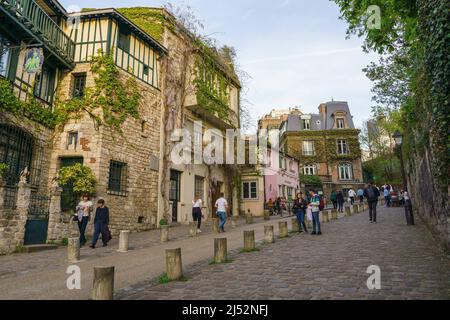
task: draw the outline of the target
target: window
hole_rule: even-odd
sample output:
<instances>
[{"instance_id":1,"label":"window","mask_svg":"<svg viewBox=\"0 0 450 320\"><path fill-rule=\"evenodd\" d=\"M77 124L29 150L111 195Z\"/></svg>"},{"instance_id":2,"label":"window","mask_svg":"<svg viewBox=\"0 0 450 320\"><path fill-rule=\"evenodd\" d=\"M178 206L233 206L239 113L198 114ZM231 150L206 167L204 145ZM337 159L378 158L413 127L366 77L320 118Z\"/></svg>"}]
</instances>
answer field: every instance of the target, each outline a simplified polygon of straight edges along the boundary
<instances>
[{"instance_id":1,"label":"window","mask_svg":"<svg viewBox=\"0 0 450 320\"><path fill-rule=\"evenodd\" d=\"M146 76L150 75L149 74L149 66L145 65L143 67L143 74Z\"/></svg>"},{"instance_id":2,"label":"window","mask_svg":"<svg viewBox=\"0 0 450 320\"><path fill-rule=\"evenodd\" d=\"M195 194L198 194L201 200L205 201L204 196L204 183L205 179L204 178L199 176L195 176Z\"/></svg>"},{"instance_id":3,"label":"window","mask_svg":"<svg viewBox=\"0 0 450 320\"><path fill-rule=\"evenodd\" d=\"M341 164L338 166L339 180L352 180L353 176L353 169L351 164Z\"/></svg>"},{"instance_id":4,"label":"window","mask_svg":"<svg viewBox=\"0 0 450 320\"><path fill-rule=\"evenodd\" d=\"M292 199L293 193L293 188L291 187L287 187L287 195L288 199Z\"/></svg>"},{"instance_id":5,"label":"window","mask_svg":"<svg viewBox=\"0 0 450 320\"><path fill-rule=\"evenodd\" d=\"M347 140L338 140L337 143L337 149L338 155L344 155L349 154L349 149L348 145Z\"/></svg>"},{"instance_id":6,"label":"window","mask_svg":"<svg viewBox=\"0 0 450 320\"><path fill-rule=\"evenodd\" d=\"M121 193L127 193L127 164L120 162L111 160L110 163L109 176L108 191L112 192Z\"/></svg>"},{"instance_id":7,"label":"window","mask_svg":"<svg viewBox=\"0 0 450 320\"><path fill-rule=\"evenodd\" d=\"M127 52L129 52L130 48L130 34L122 31L120 31L118 39L118 48L119 48Z\"/></svg>"},{"instance_id":8,"label":"window","mask_svg":"<svg viewBox=\"0 0 450 320\"><path fill-rule=\"evenodd\" d=\"M312 141L304 141L303 144L303 155L308 156L314 156L315 154L314 142Z\"/></svg>"},{"instance_id":9,"label":"window","mask_svg":"<svg viewBox=\"0 0 450 320\"><path fill-rule=\"evenodd\" d=\"M36 75L34 90L34 95L39 98L47 102L51 103L53 98L53 90L55 75L55 71L45 66L43 66L40 74Z\"/></svg>"},{"instance_id":10,"label":"window","mask_svg":"<svg viewBox=\"0 0 450 320\"><path fill-rule=\"evenodd\" d=\"M77 74L73 76L73 80L72 97L75 98L81 98L83 97L85 92L86 78L86 74Z\"/></svg>"},{"instance_id":11,"label":"window","mask_svg":"<svg viewBox=\"0 0 450 320\"><path fill-rule=\"evenodd\" d=\"M8 66L8 62L10 54L10 48L9 50L10 45L9 41L0 34L0 75L5 77L7 76Z\"/></svg>"},{"instance_id":12,"label":"window","mask_svg":"<svg viewBox=\"0 0 450 320\"><path fill-rule=\"evenodd\" d=\"M343 118L338 118L337 121L337 128L340 129L344 129L345 127L345 122Z\"/></svg>"},{"instance_id":13,"label":"window","mask_svg":"<svg viewBox=\"0 0 450 320\"><path fill-rule=\"evenodd\" d=\"M303 167L303 171L304 175L310 176L315 175L316 175L317 171L317 166L313 165L309 165L311 166L307 166Z\"/></svg>"},{"instance_id":14,"label":"window","mask_svg":"<svg viewBox=\"0 0 450 320\"><path fill-rule=\"evenodd\" d=\"M68 146L72 146L75 150L76 149L78 140L78 131L73 131L68 133L68 139L67 144Z\"/></svg>"},{"instance_id":15,"label":"window","mask_svg":"<svg viewBox=\"0 0 450 320\"><path fill-rule=\"evenodd\" d=\"M258 198L257 182L243 182L243 199L248 200L257 200Z\"/></svg>"},{"instance_id":16,"label":"window","mask_svg":"<svg viewBox=\"0 0 450 320\"><path fill-rule=\"evenodd\" d=\"M311 124L309 119L304 119L302 120L303 124L303 129L306 130L310 130L311 126L309 125Z\"/></svg>"}]
</instances>

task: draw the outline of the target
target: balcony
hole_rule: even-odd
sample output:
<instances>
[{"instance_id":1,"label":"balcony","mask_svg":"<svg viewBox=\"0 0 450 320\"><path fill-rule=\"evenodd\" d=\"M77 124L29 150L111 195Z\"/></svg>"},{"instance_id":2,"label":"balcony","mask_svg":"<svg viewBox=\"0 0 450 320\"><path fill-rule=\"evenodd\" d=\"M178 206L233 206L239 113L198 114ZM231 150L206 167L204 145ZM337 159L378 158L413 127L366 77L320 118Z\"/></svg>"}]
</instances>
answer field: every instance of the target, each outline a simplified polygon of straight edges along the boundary
<instances>
[{"instance_id":1,"label":"balcony","mask_svg":"<svg viewBox=\"0 0 450 320\"><path fill-rule=\"evenodd\" d=\"M31 35L38 40L43 43L48 50L59 58L64 65L71 68L74 62L75 43L64 33L57 23L53 21L35 1L31 0L0 0L0 12L4 12L11 19L21 24L22 28L28 31L27 33Z\"/></svg>"}]
</instances>

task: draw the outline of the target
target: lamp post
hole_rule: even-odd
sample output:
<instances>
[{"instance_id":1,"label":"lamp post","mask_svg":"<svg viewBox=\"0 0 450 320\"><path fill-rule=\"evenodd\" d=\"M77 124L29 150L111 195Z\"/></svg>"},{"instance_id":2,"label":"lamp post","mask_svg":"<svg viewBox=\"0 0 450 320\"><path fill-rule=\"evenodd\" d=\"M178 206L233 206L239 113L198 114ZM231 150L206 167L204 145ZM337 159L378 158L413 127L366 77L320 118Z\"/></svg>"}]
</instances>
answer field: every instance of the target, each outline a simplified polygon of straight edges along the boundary
<instances>
[{"instance_id":1,"label":"lamp post","mask_svg":"<svg viewBox=\"0 0 450 320\"><path fill-rule=\"evenodd\" d=\"M404 166L403 154L402 150L403 138L402 134L398 131L396 131L393 136L395 143L398 148L400 161L402 178L403 184L403 191L407 193L408 190L405 171ZM405 199L405 214L408 226L409 225L414 225L414 219L412 209L412 205L410 197L409 199ZM402 195L403 197L406 195Z\"/></svg>"}]
</instances>

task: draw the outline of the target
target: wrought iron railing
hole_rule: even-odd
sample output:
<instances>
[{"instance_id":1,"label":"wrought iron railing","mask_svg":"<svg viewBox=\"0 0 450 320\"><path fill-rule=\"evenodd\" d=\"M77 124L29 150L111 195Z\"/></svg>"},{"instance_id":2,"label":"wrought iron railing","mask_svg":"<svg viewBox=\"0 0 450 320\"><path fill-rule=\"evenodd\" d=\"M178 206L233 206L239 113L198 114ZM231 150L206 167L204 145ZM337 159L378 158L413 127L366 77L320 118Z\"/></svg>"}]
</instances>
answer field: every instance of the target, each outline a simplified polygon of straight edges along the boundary
<instances>
[{"instance_id":1,"label":"wrought iron railing","mask_svg":"<svg viewBox=\"0 0 450 320\"><path fill-rule=\"evenodd\" d=\"M0 0L1 5L5 7L33 32L39 35L42 40L59 54L65 60L71 64L74 62L75 43L64 32L55 21L53 21L41 7L34 0Z\"/></svg>"},{"instance_id":2,"label":"wrought iron railing","mask_svg":"<svg viewBox=\"0 0 450 320\"><path fill-rule=\"evenodd\" d=\"M30 196L29 211L28 213L31 218L36 219L47 219L49 214L50 201L50 197L45 195L42 195L32 192Z\"/></svg>"}]
</instances>

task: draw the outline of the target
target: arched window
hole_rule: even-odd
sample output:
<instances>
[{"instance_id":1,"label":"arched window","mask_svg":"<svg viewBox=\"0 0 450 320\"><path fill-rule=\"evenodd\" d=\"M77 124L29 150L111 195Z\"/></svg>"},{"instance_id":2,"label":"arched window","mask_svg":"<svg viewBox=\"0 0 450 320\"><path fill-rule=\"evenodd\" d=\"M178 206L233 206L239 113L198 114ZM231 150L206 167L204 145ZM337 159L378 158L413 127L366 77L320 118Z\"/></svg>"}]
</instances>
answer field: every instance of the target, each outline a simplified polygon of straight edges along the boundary
<instances>
[{"instance_id":1,"label":"arched window","mask_svg":"<svg viewBox=\"0 0 450 320\"><path fill-rule=\"evenodd\" d=\"M312 176L317 174L317 167L318 166L314 165L303 166L303 171L304 175L308 176Z\"/></svg>"},{"instance_id":2,"label":"arched window","mask_svg":"<svg viewBox=\"0 0 450 320\"><path fill-rule=\"evenodd\" d=\"M33 137L23 130L18 127L8 124L0 124L0 163L4 163L8 164L8 169L6 173L6 183L11 186L16 184L19 180L20 173L26 166L30 171L33 152Z\"/></svg>"},{"instance_id":3,"label":"arched window","mask_svg":"<svg viewBox=\"0 0 450 320\"><path fill-rule=\"evenodd\" d=\"M353 178L353 168L352 164L346 163L341 163L343 164L339 164L338 168L339 180L352 180Z\"/></svg>"}]
</instances>

